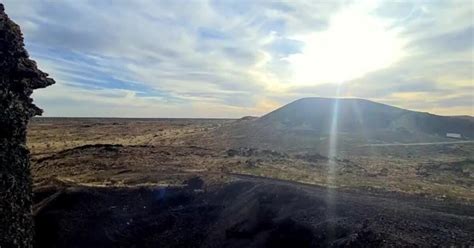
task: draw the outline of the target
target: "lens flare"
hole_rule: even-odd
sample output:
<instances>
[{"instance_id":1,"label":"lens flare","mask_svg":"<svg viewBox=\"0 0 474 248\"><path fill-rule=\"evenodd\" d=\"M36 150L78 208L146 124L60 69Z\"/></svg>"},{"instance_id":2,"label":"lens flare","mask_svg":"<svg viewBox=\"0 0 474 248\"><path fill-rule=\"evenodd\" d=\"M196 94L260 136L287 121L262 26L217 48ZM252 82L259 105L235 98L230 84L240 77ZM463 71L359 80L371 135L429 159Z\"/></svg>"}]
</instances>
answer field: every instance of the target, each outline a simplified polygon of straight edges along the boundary
<instances>
[{"instance_id":1,"label":"lens flare","mask_svg":"<svg viewBox=\"0 0 474 248\"><path fill-rule=\"evenodd\" d=\"M327 226L328 236L330 237L334 235L334 227L332 223L336 215L334 207L334 199L336 192L334 189L335 185L336 169L337 146L338 136L339 108L339 99L341 84L339 84L337 88L336 97L334 101L333 106L331 125L329 135L328 165L327 166L327 185L328 185L326 201L327 201Z\"/></svg>"}]
</instances>

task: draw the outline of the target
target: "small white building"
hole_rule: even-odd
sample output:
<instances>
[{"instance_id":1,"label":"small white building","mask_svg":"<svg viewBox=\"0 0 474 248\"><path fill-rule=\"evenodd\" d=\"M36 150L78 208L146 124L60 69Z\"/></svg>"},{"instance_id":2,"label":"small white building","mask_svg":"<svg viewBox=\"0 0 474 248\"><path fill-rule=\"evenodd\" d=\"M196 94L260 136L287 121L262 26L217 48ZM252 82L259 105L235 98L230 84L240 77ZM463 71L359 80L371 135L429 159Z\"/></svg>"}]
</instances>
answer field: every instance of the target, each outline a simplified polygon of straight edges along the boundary
<instances>
[{"instance_id":1,"label":"small white building","mask_svg":"<svg viewBox=\"0 0 474 248\"><path fill-rule=\"evenodd\" d=\"M457 133L446 133L446 137L451 138L461 139L462 137L462 135Z\"/></svg>"}]
</instances>

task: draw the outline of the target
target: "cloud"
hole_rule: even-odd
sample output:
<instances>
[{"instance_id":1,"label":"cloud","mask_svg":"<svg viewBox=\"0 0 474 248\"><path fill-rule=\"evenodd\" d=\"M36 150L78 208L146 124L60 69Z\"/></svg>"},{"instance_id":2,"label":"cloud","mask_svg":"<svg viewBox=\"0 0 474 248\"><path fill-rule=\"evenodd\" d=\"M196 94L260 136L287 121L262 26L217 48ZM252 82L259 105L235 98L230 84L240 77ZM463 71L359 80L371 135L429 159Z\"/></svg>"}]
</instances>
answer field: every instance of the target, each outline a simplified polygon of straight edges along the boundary
<instances>
[{"instance_id":1,"label":"cloud","mask_svg":"<svg viewBox=\"0 0 474 248\"><path fill-rule=\"evenodd\" d=\"M474 29L473 25L465 28L448 33L442 34L419 41L415 44L420 48L424 48L427 53L433 53L438 51L453 52L453 53L457 52L472 51L473 45Z\"/></svg>"},{"instance_id":2,"label":"cloud","mask_svg":"<svg viewBox=\"0 0 474 248\"><path fill-rule=\"evenodd\" d=\"M328 50L316 45L325 37L330 37L333 19L358 7L357 3L342 1L296 1L290 2L256 1L153 1L149 0L129 1L47 1L5 0L6 11L22 27L28 51L43 70L49 72L59 83L33 96L48 116L127 116L156 117L238 117L245 115L261 115L275 107L304 96L336 96L338 87L341 96L362 97L410 108L444 114L452 110L458 113L474 115L469 97L473 97L473 6L468 2L429 1L405 2L380 1L345 19L347 23L357 23L361 17L379 31L359 29L349 33L343 29L344 40L321 60L321 54ZM350 76L343 85L308 81L304 86L295 82L295 67L307 67L305 74L309 79L322 78L331 79L346 74ZM373 54L397 53L396 59L384 60L383 66L373 66L368 58L356 48L373 49ZM395 48L387 45L386 32L394 39L404 41ZM350 69L365 64L372 66L350 73ZM334 70L324 77L328 62ZM299 56L303 66L294 61ZM422 97L426 104L421 104L417 97ZM360 43L369 39L372 43ZM365 46L353 46L358 42ZM335 52L334 60L328 61Z\"/></svg>"}]
</instances>

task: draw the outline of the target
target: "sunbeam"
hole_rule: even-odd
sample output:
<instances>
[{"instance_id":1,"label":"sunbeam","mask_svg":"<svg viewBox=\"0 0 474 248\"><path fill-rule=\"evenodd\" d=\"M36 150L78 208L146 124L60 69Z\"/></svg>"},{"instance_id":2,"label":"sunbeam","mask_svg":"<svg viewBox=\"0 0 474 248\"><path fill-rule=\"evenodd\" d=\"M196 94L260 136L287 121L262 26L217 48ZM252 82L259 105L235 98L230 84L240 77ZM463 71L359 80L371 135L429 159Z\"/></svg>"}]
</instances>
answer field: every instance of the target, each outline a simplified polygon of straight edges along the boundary
<instances>
[{"instance_id":1,"label":"sunbeam","mask_svg":"<svg viewBox=\"0 0 474 248\"><path fill-rule=\"evenodd\" d=\"M335 175L335 170L337 151L337 136L338 130L339 108L339 97L341 85L340 83L337 88L336 95L333 105L333 109L332 114L330 131L329 136L329 143L328 158L329 156L328 165L328 183L331 187L334 185Z\"/></svg>"},{"instance_id":2,"label":"sunbeam","mask_svg":"<svg viewBox=\"0 0 474 248\"><path fill-rule=\"evenodd\" d=\"M327 182L328 188L326 201L327 201L327 217L328 228L327 232L329 237L334 237L334 227L332 223L336 216L334 204L335 202L335 193L336 193L334 189L335 185L336 169L337 144L338 135L339 107L339 99L341 84L338 84L336 93L336 97L333 103L333 107L332 114L330 131L329 136L328 164L327 169Z\"/></svg>"}]
</instances>

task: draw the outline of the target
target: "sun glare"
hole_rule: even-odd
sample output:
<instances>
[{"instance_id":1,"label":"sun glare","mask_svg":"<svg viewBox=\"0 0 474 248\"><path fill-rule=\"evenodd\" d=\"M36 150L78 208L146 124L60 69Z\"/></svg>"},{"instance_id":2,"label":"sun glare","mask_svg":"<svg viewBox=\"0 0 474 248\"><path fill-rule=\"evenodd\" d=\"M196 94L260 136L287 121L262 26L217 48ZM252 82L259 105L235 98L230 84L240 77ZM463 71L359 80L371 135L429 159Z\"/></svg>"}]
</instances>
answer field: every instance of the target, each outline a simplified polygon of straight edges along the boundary
<instances>
[{"instance_id":1,"label":"sun glare","mask_svg":"<svg viewBox=\"0 0 474 248\"><path fill-rule=\"evenodd\" d=\"M369 72L387 67L400 59L403 55L403 40L399 37L400 29L391 28L392 21L379 18L370 13L377 7L374 3L365 2L361 4L348 6L333 16L329 22L328 28L321 32L312 33L304 36L294 37L306 44L301 53L291 55L285 59L290 62L293 75L292 82L297 85L309 85L327 83L342 83L362 76Z\"/></svg>"}]
</instances>

